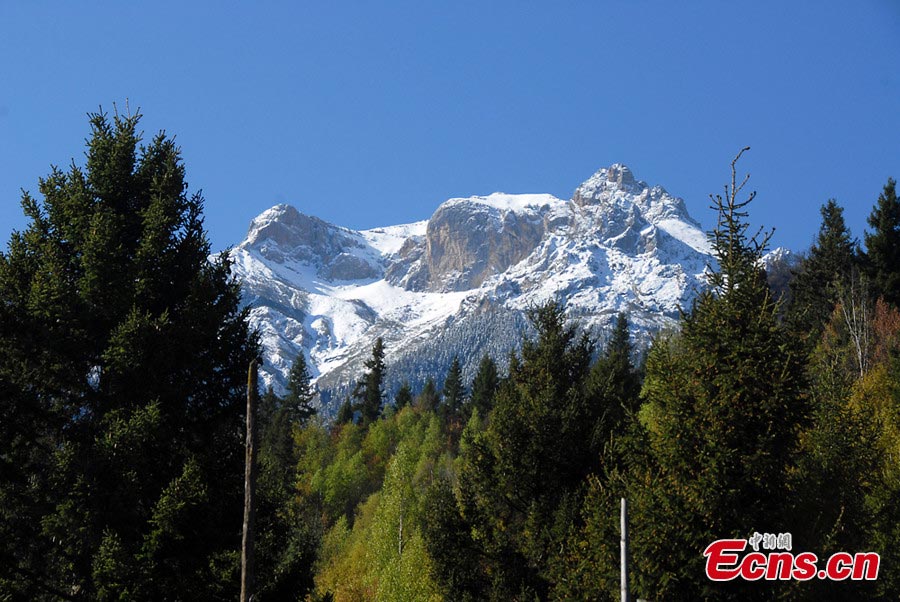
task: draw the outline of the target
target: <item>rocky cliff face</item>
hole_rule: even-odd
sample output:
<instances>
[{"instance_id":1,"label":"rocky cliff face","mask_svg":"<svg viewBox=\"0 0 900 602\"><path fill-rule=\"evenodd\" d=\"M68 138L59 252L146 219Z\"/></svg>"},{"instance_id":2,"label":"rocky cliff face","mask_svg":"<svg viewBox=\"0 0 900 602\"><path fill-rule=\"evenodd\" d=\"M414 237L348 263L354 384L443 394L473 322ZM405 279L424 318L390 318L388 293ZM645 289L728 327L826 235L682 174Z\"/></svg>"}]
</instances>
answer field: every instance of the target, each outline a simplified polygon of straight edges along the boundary
<instances>
[{"instance_id":1,"label":"rocky cliff face","mask_svg":"<svg viewBox=\"0 0 900 602\"><path fill-rule=\"evenodd\" d=\"M263 259L278 264L290 262L307 264L315 269L318 275L329 280L355 280L381 277L384 268L378 255L365 253L365 243L359 239L359 235L349 230L332 225L316 217L304 215L289 205L277 205L252 220L248 235L240 247L254 250Z\"/></svg>"},{"instance_id":2,"label":"rocky cliff face","mask_svg":"<svg viewBox=\"0 0 900 602\"><path fill-rule=\"evenodd\" d=\"M485 197L474 197L467 199L452 199L442 204L429 219L424 239L410 239L410 245L401 251L401 260L393 264L388 274L388 281L413 290L448 292L477 289L490 277L501 273L525 258L536 248L548 230L548 217L564 203L549 195L507 195L498 193Z\"/></svg>"},{"instance_id":3,"label":"rocky cliff face","mask_svg":"<svg viewBox=\"0 0 900 602\"><path fill-rule=\"evenodd\" d=\"M483 353L489 353L503 363L510 349L518 346L527 308L552 298L565 305L567 312L601 339L618 312L628 312L634 336L645 342L654 331L676 324L679 307L686 307L705 284L705 271L712 258L707 238L680 199L636 179L628 167L618 164L599 170L575 190L569 202L547 195L493 195L445 201L426 222L354 232L302 214L288 205L275 206L254 219L247 237L234 251L235 274L244 281L245 302L252 306L251 319L262 335L265 360L263 380L280 389L296 354L305 353L328 412L360 373L376 336L385 338L390 389L407 377L415 385L429 375L442 374L455 354L461 356L465 376L470 379Z\"/></svg>"}]
</instances>

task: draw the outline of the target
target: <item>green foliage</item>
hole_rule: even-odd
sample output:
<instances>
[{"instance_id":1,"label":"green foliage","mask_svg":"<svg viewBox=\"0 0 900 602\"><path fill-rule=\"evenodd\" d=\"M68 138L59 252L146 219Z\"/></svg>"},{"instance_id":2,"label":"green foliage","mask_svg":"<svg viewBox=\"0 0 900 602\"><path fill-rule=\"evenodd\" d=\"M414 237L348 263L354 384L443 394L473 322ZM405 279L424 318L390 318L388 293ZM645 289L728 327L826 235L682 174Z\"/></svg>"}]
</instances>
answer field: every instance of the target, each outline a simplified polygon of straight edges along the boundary
<instances>
[{"instance_id":1,"label":"green foliage","mask_svg":"<svg viewBox=\"0 0 900 602\"><path fill-rule=\"evenodd\" d=\"M831 198L821 209L822 221L816 241L798 268L790 284L791 300L786 319L792 331L804 337L814 345L830 317L838 298L838 290L849 282L852 273L858 263L857 246L844 222L843 209Z\"/></svg>"},{"instance_id":2,"label":"green foliage","mask_svg":"<svg viewBox=\"0 0 900 602\"><path fill-rule=\"evenodd\" d=\"M440 398L433 378L429 376L426 381L421 392L416 397L415 403L417 407L429 412L436 412L440 403Z\"/></svg>"},{"instance_id":3,"label":"green foliage","mask_svg":"<svg viewBox=\"0 0 900 602\"><path fill-rule=\"evenodd\" d=\"M320 595L331 594L335 600L417 600L440 599L435 585L429 577L430 561L422 535L425 492L436 471L445 465L442 429L436 415L406 407L389 418L373 423L363 440L358 440L359 456L368 470L373 485L366 491L358 492L353 519L345 514L339 516L325 537L318 566L317 587Z\"/></svg>"},{"instance_id":4,"label":"green foliage","mask_svg":"<svg viewBox=\"0 0 900 602\"><path fill-rule=\"evenodd\" d=\"M401 386L395 397L395 406L397 410L399 410L412 404L413 398L411 388L409 382L405 380Z\"/></svg>"},{"instance_id":5,"label":"green foliage","mask_svg":"<svg viewBox=\"0 0 900 602\"><path fill-rule=\"evenodd\" d=\"M287 386L288 394L282 402L290 413L291 420L303 425L308 419L316 414L316 409L311 405L316 393L310 383L310 377L304 353L301 351L295 359L290 372Z\"/></svg>"},{"instance_id":6,"label":"green foliage","mask_svg":"<svg viewBox=\"0 0 900 602\"><path fill-rule=\"evenodd\" d=\"M889 177L867 221L874 231L865 233L866 257L871 275L879 295L895 306L900 306L900 202L896 194L896 181Z\"/></svg>"},{"instance_id":7,"label":"green foliage","mask_svg":"<svg viewBox=\"0 0 900 602\"><path fill-rule=\"evenodd\" d=\"M518 599L547 595L548 559L562 535L554 526L566 508L563 501L578 489L595 462L600 449L593 448L591 435L601 410L586 396L585 385L592 348L586 336L578 337L575 325L566 326L564 313L556 304L550 303L532 310L531 319L538 333L536 340L523 342L522 359L496 392L494 408L485 431L477 434L477 425L468 425L463 438L459 482L460 516L470 525L472 536L483 558L480 575L473 577L472 583L489 583L489 596L493 599ZM443 575L442 588L471 586L453 578L453 567L443 564L438 567L438 574ZM480 597L479 589L475 588L453 593L452 597ZM453 547L461 548L468 544L461 535Z\"/></svg>"},{"instance_id":8,"label":"green foliage","mask_svg":"<svg viewBox=\"0 0 900 602\"><path fill-rule=\"evenodd\" d=\"M499 385L500 380L496 364L488 355L484 355L480 361L478 370L472 384L471 405L480 412L482 416L487 416L493 407L494 396Z\"/></svg>"},{"instance_id":9,"label":"green foliage","mask_svg":"<svg viewBox=\"0 0 900 602\"><path fill-rule=\"evenodd\" d=\"M347 398L341 405L336 416L335 421L335 425L343 425L351 422L354 418L354 410L349 398Z\"/></svg>"},{"instance_id":10,"label":"green foliage","mask_svg":"<svg viewBox=\"0 0 900 602\"><path fill-rule=\"evenodd\" d=\"M900 474L893 459L900 448L900 382L896 368L896 352L900 343L900 313L879 301L870 315L869 330L877 351L867 372L860 376L857 364L856 349L840 308L835 311L811 357L810 362L812 419L810 426L803 432L801 464L795 476L798 491L803 493L796 523L802 537L823 554L849 550L871 550L881 553L882 563L878 581L874 583L847 582L831 588L818 584L810 584L810 599L889 599L900 587L899 561L892 542L899 536L896 500L900 492Z\"/></svg>"},{"instance_id":11,"label":"green foliage","mask_svg":"<svg viewBox=\"0 0 900 602\"><path fill-rule=\"evenodd\" d=\"M484 599L488 586L483 571L481 552L473 539L470 526L461 516L450 483L444 479L437 479L426 492L425 505L424 538L428 554L433 559L432 566L434 577L445 599L463 601Z\"/></svg>"},{"instance_id":12,"label":"green foliage","mask_svg":"<svg viewBox=\"0 0 900 602\"><path fill-rule=\"evenodd\" d=\"M361 449L362 431L357 425L347 424L342 428L333 453L333 460L328 464L318 467L317 471L311 475L310 489L316 492L329 516L345 516L352 519L353 511L364 495L369 492L367 471Z\"/></svg>"},{"instance_id":13,"label":"green foliage","mask_svg":"<svg viewBox=\"0 0 900 602\"><path fill-rule=\"evenodd\" d=\"M295 598L311 591L313 586L313 568L323 528L316 505L296 496L295 485L300 446L295 440L295 430L308 421L308 416L298 410L297 393L300 388L295 383L287 398L281 400L270 388L261 398L258 420L259 430L255 560L258 587L257 598L261 600L279 600L289 596ZM305 384L308 389L308 375Z\"/></svg>"},{"instance_id":14,"label":"green foliage","mask_svg":"<svg viewBox=\"0 0 900 602\"><path fill-rule=\"evenodd\" d=\"M372 357L365 362L366 372L357 385L353 395L359 400L358 405L360 412L362 424L366 425L371 423L377 419L381 412L383 401L383 386L385 366L383 340L379 337L373 346Z\"/></svg>"},{"instance_id":15,"label":"green foliage","mask_svg":"<svg viewBox=\"0 0 900 602\"><path fill-rule=\"evenodd\" d=\"M8 253L0 255L0 303L3 327L0 331L0 388L7 389L13 410L9 416L10 453L3 454L17 469L0 475L3 500L0 554L10 568L4 587L31 600L65 597L153 599L181 596L202 600L235 593L237 581L216 581L210 570L211 563L239 546L242 451L241 430L246 367L257 353L225 255L211 261L202 219L203 197L186 193L185 170L173 140L161 134L142 147L137 129L140 116L116 117L112 120L92 114L86 168L55 169L39 184L42 202L26 193L21 201L30 225L11 237Z\"/></svg>"},{"instance_id":16,"label":"green foliage","mask_svg":"<svg viewBox=\"0 0 900 602\"><path fill-rule=\"evenodd\" d=\"M587 381L588 394L596 407L601 409L592 434L593 445L592 449L600 450L612 434L618 431L627 418L631 417L638 411L641 382L640 378L632 363L632 349L626 315L621 313L617 317L612 334L604 352L591 368Z\"/></svg>"},{"instance_id":17,"label":"green foliage","mask_svg":"<svg viewBox=\"0 0 900 602\"><path fill-rule=\"evenodd\" d=\"M456 422L460 419L464 401L466 395L465 388L462 381L460 361L458 357L454 356L447 374L443 387L443 403L441 407L443 414L448 421Z\"/></svg>"},{"instance_id":18,"label":"green foliage","mask_svg":"<svg viewBox=\"0 0 900 602\"><path fill-rule=\"evenodd\" d=\"M607 596L615 591L609 564L615 549L615 510L619 497L627 497L631 504L634 590L638 596L666 599L740 598L765 590L766 584L738 582L717 585L705 578L702 555L696 553L717 538L746 537L752 532L789 532L792 494L789 478L798 447L797 433L805 416L803 365L796 341L779 324L777 309L758 264L765 243L746 235L745 207L750 200L736 200L743 184L736 187L732 163L732 183L724 197L713 198L720 217L712 238L721 270L710 277L716 289L700 295L690 313L684 317L681 333L656 340L647 359L640 424L614 444L623 455L604 480L592 486L585 515L585 533L602 532L605 538L589 547L587 557L603 563L598 572L607 577ZM594 504L604 512L591 511Z\"/></svg>"}]
</instances>

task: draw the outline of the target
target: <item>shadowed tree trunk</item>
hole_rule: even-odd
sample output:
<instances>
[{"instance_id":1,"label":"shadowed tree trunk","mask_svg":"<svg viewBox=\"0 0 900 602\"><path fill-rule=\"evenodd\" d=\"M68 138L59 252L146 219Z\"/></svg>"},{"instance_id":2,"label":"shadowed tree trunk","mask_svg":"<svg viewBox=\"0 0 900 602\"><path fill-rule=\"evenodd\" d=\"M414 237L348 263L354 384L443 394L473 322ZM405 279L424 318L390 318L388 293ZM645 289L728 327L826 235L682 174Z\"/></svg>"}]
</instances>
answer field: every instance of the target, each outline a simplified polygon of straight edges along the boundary
<instances>
[{"instance_id":1,"label":"shadowed tree trunk","mask_svg":"<svg viewBox=\"0 0 900 602\"><path fill-rule=\"evenodd\" d=\"M245 496L242 547L241 586L240 602L248 602L253 599L255 583L254 558L254 540L255 536L254 527L255 519L257 463L256 458L256 426L255 419L258 391L257 383L258 379L258 368L257 361L253 360L249 366L247 389L246 436L245 483Z\"/></svg>"}]
</instances>

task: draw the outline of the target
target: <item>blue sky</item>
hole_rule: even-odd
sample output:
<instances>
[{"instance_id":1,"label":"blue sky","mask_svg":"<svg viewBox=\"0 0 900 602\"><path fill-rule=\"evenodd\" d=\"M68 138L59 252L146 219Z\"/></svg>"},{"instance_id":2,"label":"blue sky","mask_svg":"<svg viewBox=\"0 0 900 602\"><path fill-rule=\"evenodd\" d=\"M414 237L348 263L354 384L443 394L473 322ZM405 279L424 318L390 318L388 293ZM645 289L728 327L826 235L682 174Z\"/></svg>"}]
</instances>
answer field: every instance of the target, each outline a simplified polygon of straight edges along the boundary
<instances>
[{"instance_id":1,"label":"blue sky","mask_svg":"<svg viewBox=\"0 0 900 602\"><path fill-rule=\"evenodd\" d=\"M777 226L773 243L802 251L811 243L819 224L818 207L832 196L844 206L853 234L861 238L865 219L888 176L900 177L900 4L894 0L847 2L505 2L140 2L7 2L0 3L0 238L25 225L18 203L21 188L37 192L37 181L54 164L82 163L88 111L139 105L147 137L161 128L175 135L183 150L191 189L204 191L208 229L216 250L240 242L252 217L275 203L290 202L305 212L345 226L363 228L425 219L446 198L494 192L549 192L565 198L597 169L618 161L628 164L639 178L684 198L693 216L708 228L715 222L707 199L727 181L729 161L743 145L753 147L741 162L759 196L750 211L753 225Z\"/></svg>"}]
</instances>

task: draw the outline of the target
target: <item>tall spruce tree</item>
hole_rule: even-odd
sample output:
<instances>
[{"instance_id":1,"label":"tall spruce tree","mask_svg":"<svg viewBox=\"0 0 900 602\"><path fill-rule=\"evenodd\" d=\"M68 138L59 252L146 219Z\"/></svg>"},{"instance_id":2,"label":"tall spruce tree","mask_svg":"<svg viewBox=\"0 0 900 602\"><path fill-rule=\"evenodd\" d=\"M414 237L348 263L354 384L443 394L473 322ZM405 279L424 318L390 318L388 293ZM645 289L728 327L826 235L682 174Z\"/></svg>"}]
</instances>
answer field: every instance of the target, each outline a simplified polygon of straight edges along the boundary
<instances>
[{"instance_id":1,"label":"tall spruce tree","mask_svg":"<svg viewBox=\"0 0 900 602\"><path fill-rule=\"evenodd\" d=\"M820 208L822 222L815 242L798 268L790 284L791 300L786 317L787 322L791 329L809 342L809 347L815 345L836 304L838 289L850 280L852 271L857 265L857 243L852 238L843 218L843 210L833 198Z\"/></svg>"},{"instance_id":2,"label":"tall spruce tree","mask_svg":"<svg viewBox=\"0 0 900 602\"><path fill-rule=\"evenodd\" d=\"M627 316L621 312L617 317L612 334L602 355L592 367L587 382L588 393L596 408L594 428L592 435L594 449L599 451L612 433L617 432L625 420L636 413L639 405L640 379L632 363L632 351Z\"/></svg>"},{"instance_id":3,"label":"tall spruce tree","mask_svg":"<svg viewBox=\"0 0 900 602\"><path fill-rule=\"evenodd\" d=\"M471 402L472 406L478 410L482 417L488 416L493 406L494 396L500 381L496 364L491 357L485 354L482 358L479 364L478 370L472 384Z\"/></svg>"},{"instance_id":4,"label":"tall spruce tree","mask_svg":"<svg viewBox=\"0 0 900 602\"><path fill-rule=\"evenodd\" d=\"M0 598L43 600L48 599L217 599L237 596L236 557L240 542L243 401L247 366L259 351L240 306L239 287L230 277L230 263L224 254L213 260L203 226L201 195L188 195L180 152L171 138L159 133L144 147L137 129L140 116L93 114L85 167L55 168L39 185L42 201L25 192L21 203L30 224L11 238L8 253L0 255L0 388L7 388L17 410L10 415L16 470L0 474L4 502L0 517L4 579L0 579Z\"/></svg>"},{"instance_id":5,"label":"tall spruce tree","mask_svg":"<svg viewBox=\"0 0 900 602\"><path fill-rule=\"evenodd\" d=\"M737 184L734 170L740 153L732 163L732 179L723 196L712 197L719 222L711 237L720 268L710 276L714 289L701 294L684 320L681 333L655 342L647 361L641 415L647 446L643 461L631 465L628 491L607 491L607 495L630 497L632 513L632 541L637 594L643 597L683 599L710 597L741 599L765 586L755 582L717 584L705 579L701 550L719 538L746 538L754 531L775 533L789 531L790 475L798 445L798 430L805 413L803 365L796 342L779 323L776 306L759 263L767 237L747 236L746 207L756 195L738 200L747 178Z\"/></svg>"},{"instance_id":6,"label":"tall spruce tree","mask_svg":"<svg viewBox=\"0 0 900 602\"><path fill-rule=\"evenodd\" d=\"M365 361L366 372L357 385L354 395L358 400L358 406L363 424L369 424L377 419L381 413L383 402L383 383L385 366L383 341L380 336L373 345L371 358Z\"/></svg>"},{"instance_id":7,"label":"tall spruce tree","mask_svg":"<svg viewBox=\"0 0 900 602\"><path fill-rule=\"evenodd\" d=\"M895 306L900 307L900 204L896 192L896 180L889 178L880 195L874 208L867 221L874 231L865 233L866 257L871 276L876 288L876 294Z\"/></svg>"},{"instance_id":8,"label":"tall spruce tree","mask_svg":"<svg viewBox=\"0 0 900 602\"><path fill-rule=\"evenodd\" d=\"M509 378L500 385L486 431L469 440L463 453L459 480L461 515L470 525L484 563L485 574L471 582L490 581L490 599L543 599L548 593L548 560L559 542L556 525L566 525L568 506L595 459L590 447L593 409L583 389L593 348L586 336L579 336L575 325L567 325L563 310L553 302L530 311L530 318L537 332L536 340L523 342L522 358Z\"/></svg>"},{"instance_id":9,"label":"tall spruce tree","mask_svg":"<svg viewBox=\"0 0 900 602\"><path fill-rule=\"evenodd\" d=\"M295 441L296 432L316 413L310 402L314 395L302 351L292 366L289 378L287 395L280 399L270 387L260 399L259 426L259 465L255 551L258 589L256 597L262 600L283 599L308 593L313 587L313 569L317 547L321 538L316 512L303 505L296 491L297 466L300 454Z\"/></svg>"},{"instance_id":10,"label":"tall spruce tree","mask_svg":"<svg viewBox=\"0 0 900 602\"><path fill-rule=\"evenodd\" d=\"M290 372L287 387L288 393L283 402L285 407L289 413L291 420L297 422L302 425L316 414L316 408L311 405L316 393L309 381L311 380L304 353L301 351L295 359Z\"/></svg>"},{"instance_id":11,"label":"tall spruce tree","mask_svg":"<svg viewBox=\"0 0 900 602\"><path fill-rule=\"evenodd\" d=\"M433 378L429 376L420 392L416 397L416 405L419 407L428 411L435 412L437 411L440 403L440 398Z\"/></svg>"},{"instance_id":12,"label":"tall spruce tree","mask_svg":"<svg viewBox=\"0 0 900 602\"><path fill-rule=\"evenodd\" d=\"M340 406L335 418L335 425L344 425L352 422L354 418L354 411L349 396Z\"/></svg>"},{"instance_id":13,"label":"tall spruce tree","mask_svg":"<svg viewBox=\"0 0 900 602\"><path fill-rule=\"evenodd\" d=\"M465 396L465 388L462 381L461 367L458 356L454 356L447 374L443 387L443 403L442 407L446 420L456 420L460 417Z\"/></svg>"},{"instance_id":14,"label":"tall spruce tree","mask_svg":"<svg viewBox=\"0 0 900 602\"><path fill-rule=\"evenodd\" d=\"M408 381L404 380L395 397L395 406L397 410L399 410L412 404L413 398L410 385Z\"/></svg>"}]
</instances>

